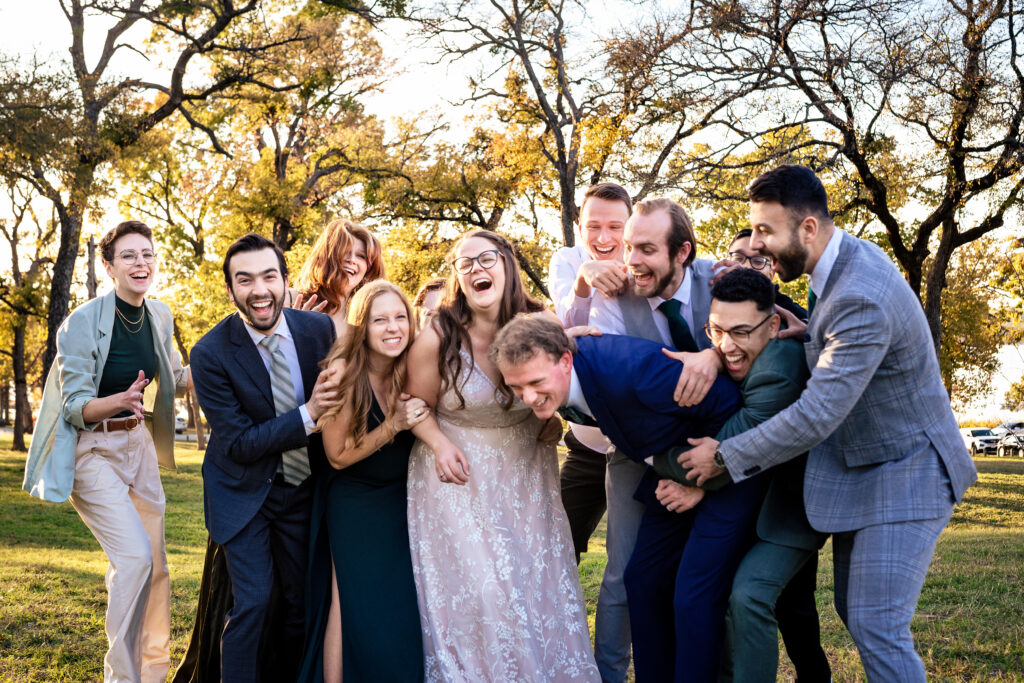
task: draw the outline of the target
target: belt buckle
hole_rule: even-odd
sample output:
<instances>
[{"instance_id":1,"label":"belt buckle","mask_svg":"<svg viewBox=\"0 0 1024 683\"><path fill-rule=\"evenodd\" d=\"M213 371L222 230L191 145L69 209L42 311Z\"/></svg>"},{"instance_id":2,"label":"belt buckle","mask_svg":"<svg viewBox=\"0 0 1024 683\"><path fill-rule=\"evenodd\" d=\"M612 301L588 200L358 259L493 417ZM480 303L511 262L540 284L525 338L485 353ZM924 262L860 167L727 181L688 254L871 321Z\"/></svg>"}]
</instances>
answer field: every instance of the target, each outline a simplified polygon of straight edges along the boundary
<instances>
[{"instance_id":1,"label":"belt buckle","mask_svg":"<svg viewBox=\"0 0 1024 683\"><path fill-rule=\"evenodd\" d=\"M141 422L137 417L133 416L125 419L125 425L126 431L132 431L138 428Z\"/></svg>"}]
</instances>

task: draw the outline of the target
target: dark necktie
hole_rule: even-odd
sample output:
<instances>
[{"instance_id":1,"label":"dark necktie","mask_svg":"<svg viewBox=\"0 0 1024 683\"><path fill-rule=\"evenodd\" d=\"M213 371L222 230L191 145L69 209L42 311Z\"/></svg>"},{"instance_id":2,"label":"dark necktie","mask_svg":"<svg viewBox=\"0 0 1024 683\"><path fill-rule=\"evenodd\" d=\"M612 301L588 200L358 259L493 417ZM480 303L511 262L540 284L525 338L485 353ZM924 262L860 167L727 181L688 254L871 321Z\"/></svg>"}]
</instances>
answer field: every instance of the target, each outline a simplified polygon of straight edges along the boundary
<instances>
[{"instance_id":1,"label":"dark necktie","mask_svg":"<svg viewBox=\"0 0 1024 683\"><path fill-rule=\"evenodd\" d=\"M663 302L656 308L663 313L668 322L669 330L673 343L677 350L688 352L698 352L698 347L687 323L681 314L681 301L670 299Z\"/></svg>"},{"instance_id":2,"label":"dark necktie","mask_svg":"<svg viewBox=\"0 0 1024 683\"><path fill-rule=\"evenodd\" d=\"M808 315L810 316L813 312L817 299L815 292L809 286L808 291Z\"/></svg>"},{"instance_id":3,"label":"dark necktie","mask_svg":"<svg viewBox=\"0 0 1024 683\"><path fill-rule=\"evenodd\" d=\"M588 426L598 426L595 420L578 409L568 406L558 409L558 412L562 418L568 422Z\"/></svg>"}]
</instances>

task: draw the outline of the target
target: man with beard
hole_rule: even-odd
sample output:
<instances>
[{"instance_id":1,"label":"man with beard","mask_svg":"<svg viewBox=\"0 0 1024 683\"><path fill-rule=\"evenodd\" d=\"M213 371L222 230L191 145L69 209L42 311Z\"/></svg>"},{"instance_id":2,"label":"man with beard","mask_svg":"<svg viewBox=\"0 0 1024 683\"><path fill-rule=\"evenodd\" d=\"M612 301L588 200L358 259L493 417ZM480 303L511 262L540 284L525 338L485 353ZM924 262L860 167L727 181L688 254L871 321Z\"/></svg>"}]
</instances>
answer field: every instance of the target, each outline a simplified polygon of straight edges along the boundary
<instances>
[{"instance_id":1,"label":"man with beard","mask_svg":"<svg viewBox=\"0 0 1024 683\"><path fill-rule=\"evenodd\" d=\"M773 258L782 281L791 281L805 273L810 276L809 323L804 347L811 376L799 400L758 427L721 442L708 438L690 441L697 446L679 459L699 482L727 470L736 483L809 450L804 483L804 508L812 528L833 534L836 609L856 642L869 681L926 681L924 666L915 650L909 626L939 534L977 474L963 446L942 380L930 332L919 301L890 259L877 246L836 229L829 215L825 190L812 170L788 164L763 174L749 186L752 233L749 247Z\"/></svg>"},{"instance_id":2,"label":"man with beard","mask_svg":"<svg viewBox=\"0 0 1024 683\"><path fill-rule=\"evenodd\" d=\"M228 248L223 265L228 294L239 312L226 317L196 343L191 353L195 389L212 431L203 464L205 520L212 540L223 546L234 599L221 640L222 681L259 681L259 645L276 573L285 604L284 642L275 644L282 657L293 659L283 670L296 673L304 631L304 588L313 475L326 466L321 439L314 431L316 420L337 401L337 381L326 371L318 374L318 362L327 355L335 336L333 322L324 314L282 308L287 286L287 270L281 249L262 236L248 233Z\"/></svg>"}]
</instances>

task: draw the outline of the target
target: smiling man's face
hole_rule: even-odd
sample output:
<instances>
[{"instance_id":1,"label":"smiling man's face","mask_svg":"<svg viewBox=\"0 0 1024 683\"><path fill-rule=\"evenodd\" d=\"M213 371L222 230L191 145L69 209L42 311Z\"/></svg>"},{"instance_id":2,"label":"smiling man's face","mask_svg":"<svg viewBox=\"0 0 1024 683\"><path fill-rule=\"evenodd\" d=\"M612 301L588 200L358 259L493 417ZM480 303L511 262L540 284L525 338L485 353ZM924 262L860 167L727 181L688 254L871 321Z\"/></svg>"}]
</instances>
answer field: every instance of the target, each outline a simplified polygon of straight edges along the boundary
<instances>
[{"instance_id":1,"label":"smiling man's face","mask_svg":"<svg viewBox=\"0 0 1024 683\"><path fill-rule=\"evenodd\" d=\"M255 329L265 334L271 334L276 328L280 318L287 285L287 278L281 274L279 262L275 250L269 249L240 252L232 256L229 265L230 280L232 284L228 289L229 296L245 322Z\"/></svg>"},{"instance_id":2,"label":"smiling man's face","mask_svg":"<svg viewBox=\"0 0 1024 683\"><path fill-rule=\"evenodd\" d=\"M545 419L552 417L558 409L567 404L571 380L572 354L567 351L558 359L542 351L538 351L528 360L517 365L512 365L499 361L498 367L506 383L519 398L530 407L538 418Z\"/></svg>"}]
</instances>

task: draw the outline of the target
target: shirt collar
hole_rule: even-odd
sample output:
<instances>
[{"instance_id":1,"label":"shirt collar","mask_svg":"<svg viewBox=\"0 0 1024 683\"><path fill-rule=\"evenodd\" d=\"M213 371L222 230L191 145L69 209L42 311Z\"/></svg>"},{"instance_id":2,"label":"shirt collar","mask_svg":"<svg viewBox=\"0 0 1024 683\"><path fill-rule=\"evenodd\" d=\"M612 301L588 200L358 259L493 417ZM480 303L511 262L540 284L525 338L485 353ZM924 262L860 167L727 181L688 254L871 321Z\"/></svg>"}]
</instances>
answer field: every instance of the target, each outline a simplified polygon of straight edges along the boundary
<instances>
[{"instance_id":1,"label":"shirt collar","mask_svg":"<svg viewBox=\"0 0 1024 683\"><path fill-rule=\"evenodd\" d=\"M820 296L827 285L828 279L832 269L839 254L840 243L843 236L843 231L836 227L826 247L809 277L809 284L815 295Z\"/></svg>"},{"instance_id":2,"label":"shirt collar","mask_svg":"<svg viewBox=\"0 0 1024 683\"><path fill-rule=\"evenodd\" d=\"M671 298L678 300L686 307L690 306L692 284L691 271L690 267L684 268L684 276L683 280L678 288ZM647 299L652 310L656 310L660 304L667 300L658 296L654 296Z\"/></svg>"},{"instance_id":3,"label":"shirt collar","mask_svg":"<svg viewBox=\"0 0 1024 683\"><path fill-rule=\"evenodd\" d=\"M284 311L282 310L279 323L273 334L278 335L285 339L292 340L292 336L289 329ZM250 337L255 345L260 346L261 342L267 335L255 329L243 320L243 324Z\"/></svg>"},{"instance_id":4,"label":"shirt collar","mask_svg":"<svg viewBox=\"0 0 1024 683\"><path fill-rule=\"evenodd\" d=\"M566 406L574 408L583 412L592 418L594 417L587 403L574 366L570 370L570 384L569 393Z\"/></svg>"}]
</instances>

